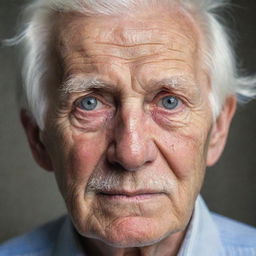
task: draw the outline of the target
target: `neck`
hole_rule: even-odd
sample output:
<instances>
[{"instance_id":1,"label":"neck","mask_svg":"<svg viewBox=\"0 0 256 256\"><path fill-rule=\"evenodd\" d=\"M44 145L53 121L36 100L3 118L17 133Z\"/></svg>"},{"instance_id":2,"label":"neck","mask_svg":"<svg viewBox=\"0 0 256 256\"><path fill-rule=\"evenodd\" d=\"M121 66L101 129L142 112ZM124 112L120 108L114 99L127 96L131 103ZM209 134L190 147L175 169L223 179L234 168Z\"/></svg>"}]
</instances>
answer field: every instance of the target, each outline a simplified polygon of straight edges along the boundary
<instances>
[{"instance_id":1,"label":"neck","mask_svg":"<svg viewBox=\"0 0 256 256\"><path fill-rule=\"evenodd\" d=\"M93 256L91 255L108 256L175 256L177 255L185 235L185 231L181 231L183 232L178 232L169 236L154 244L147 246L142 247L126 248L118 248L110 246L99 240L95 239L80 237L81 243L87 256Z\"/></svg>"}]
</instances>

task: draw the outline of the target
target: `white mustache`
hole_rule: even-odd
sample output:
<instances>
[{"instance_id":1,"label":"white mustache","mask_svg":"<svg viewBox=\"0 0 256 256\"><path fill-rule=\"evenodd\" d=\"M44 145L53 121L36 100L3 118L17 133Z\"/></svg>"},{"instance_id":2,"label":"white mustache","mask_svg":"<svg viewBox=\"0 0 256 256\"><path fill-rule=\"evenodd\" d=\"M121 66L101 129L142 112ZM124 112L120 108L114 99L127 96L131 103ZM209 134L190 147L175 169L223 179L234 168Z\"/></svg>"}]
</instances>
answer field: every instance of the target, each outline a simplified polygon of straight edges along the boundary
<instances>
[{"instance_id":1,"label":"white mustache","mask_svg":"<svg viewBox=\"0 0 256 256\"><path fill-rule=\"evenodd\" d=\"M143 178L138 178L138 175L134 174L130 172L125 173L120 173L117 171L113 171L110 173L103 175L103 171L100 170L95 172L88 182L86 191L88 192L90 191L99 192L106 191L104 192L112 191L116 191L125 190L130 191L145 190L169 193L176 189L176 183L174 180L167 177L156 175L156 174L148 176L143 176Z\"/></svg>"}]
</instances>

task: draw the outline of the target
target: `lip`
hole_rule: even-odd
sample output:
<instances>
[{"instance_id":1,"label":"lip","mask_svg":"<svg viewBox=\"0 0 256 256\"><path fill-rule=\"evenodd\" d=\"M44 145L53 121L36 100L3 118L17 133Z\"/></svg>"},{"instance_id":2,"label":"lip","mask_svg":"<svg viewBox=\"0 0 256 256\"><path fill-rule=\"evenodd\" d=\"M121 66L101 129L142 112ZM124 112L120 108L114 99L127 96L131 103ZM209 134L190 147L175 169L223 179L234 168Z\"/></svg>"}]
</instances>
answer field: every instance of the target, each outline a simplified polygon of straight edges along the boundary
<instances>
[{"instance_id":1,"label":"lip","mask_svg":"<svg viewBox=\"0 0 256 256\"><path fill-rule=\"evenodd\" d=\"M150 191L140 190L138 191L102 191L97 194L107 199L110 200L133 201L137 201L153 199L159 196L165 195L164 194L164 193L160 191Z\"/></svg>"}]
</instances>

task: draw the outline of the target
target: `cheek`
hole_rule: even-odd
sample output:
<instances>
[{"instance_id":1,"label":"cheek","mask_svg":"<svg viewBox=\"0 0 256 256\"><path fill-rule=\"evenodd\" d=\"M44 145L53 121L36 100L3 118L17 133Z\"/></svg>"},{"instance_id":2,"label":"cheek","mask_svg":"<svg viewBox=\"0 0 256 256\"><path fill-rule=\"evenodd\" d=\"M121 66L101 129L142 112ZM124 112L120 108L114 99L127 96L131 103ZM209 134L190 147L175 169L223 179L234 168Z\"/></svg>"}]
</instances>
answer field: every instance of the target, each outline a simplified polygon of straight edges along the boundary
<instances>
[{"instance_id":1,"label":"cheek","mask_svg":"<svg viewBox=\"0 0 256 256\"><path fill-rule=\"evenodd\" d=\"M203 131L201 129L201 134L195 130L192 134L192 129L182 128L175 131L170 131L161 136L161 140L158 139L157 143L158 147L166 161L178 179L184 180L185 179L190 179L197 176L196 174L200 173L201 174L204 169L205 165L205 156L206 136L202 135Z\"/></svg>"},{"instance_id":2,"label":"cheek","mask_svg":"<svg viewBox=\"0 0 256 256\"><path fill-rule=\"evenodd\" d=\"M72 197L71 193L78 193L83 194L86 187L88 181L93 172L97 168L100 163L106 149L107 142L105 133L96 133L86 134L82 132L73 131L72 133L65 134L61 139L60 146L55 153L52 158L55 164L55 173L58 184L64 198Z\"/></svg>"},{"instance_id":3,"label":"cheek","mask_svg":"<svg viewBox=\"0 0 256 256\"><path fill-rule=\"evenodd\" d=\"M73 179L79 180L79 183L84 181L84 179L87 179L98 166L106 149L104 148L106 147L105 136L103 135L95 134L91 136L84 135L80 136L74 139L74 143L71 149L67 161L68 166L69 164L69 170L67 170Z\"/></svg>"}]
</instances>

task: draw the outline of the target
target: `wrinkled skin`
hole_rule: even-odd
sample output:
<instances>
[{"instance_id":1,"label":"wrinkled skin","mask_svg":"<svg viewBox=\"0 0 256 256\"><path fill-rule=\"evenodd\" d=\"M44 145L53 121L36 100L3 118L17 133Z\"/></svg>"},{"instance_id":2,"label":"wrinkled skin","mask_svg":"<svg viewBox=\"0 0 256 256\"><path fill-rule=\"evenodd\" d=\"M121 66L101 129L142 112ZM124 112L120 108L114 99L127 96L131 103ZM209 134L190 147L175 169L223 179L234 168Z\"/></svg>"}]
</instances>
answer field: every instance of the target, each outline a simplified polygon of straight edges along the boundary
<instances>
[{"instance_id":1,"label":"wrinkled skin","mask_svg":"<svg viewBox=\"0 0 256 256\"><path fill-rule=\"evenodd\" d=\"M100 80L105 86L87 88L64 88L57 84L49 86L50 103L45 128L40 134L40 141L31 136L36 129L23 115L23 120L35 158L42 167L55 172L57 181L76 229L84 238L83 242L93 251L105 255L173 255L177 253L193 211L194 203L202 185L206 164L211 165L217 160L224 146L229 124L235 108L235 98L228 99L218 120L214 124L208 97L210 89L209 78L202 64L200 50L202 46L202 36L197 26L188 15L179 10L171 11L162 11L153 13L148 11L129 17L86 17L79 15L64 15L57 20L55 30L57 41L56 47L63 70L63 84L71 77L92 78ZM110 175L115 178L110 191L88 189L89 182L94 179L108 180ZM96 109L89 111L82 108L80 102L88 95L96 98L98 102ZM165 109L162 99L167 96L173 96L179 101L175 109Z\"/></svg>"}]
</instances>

